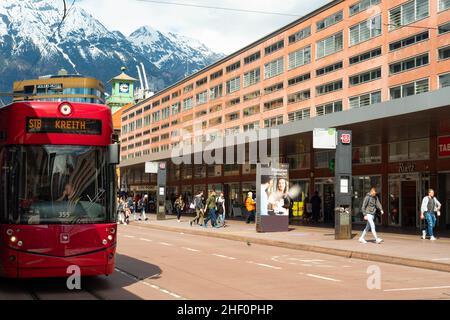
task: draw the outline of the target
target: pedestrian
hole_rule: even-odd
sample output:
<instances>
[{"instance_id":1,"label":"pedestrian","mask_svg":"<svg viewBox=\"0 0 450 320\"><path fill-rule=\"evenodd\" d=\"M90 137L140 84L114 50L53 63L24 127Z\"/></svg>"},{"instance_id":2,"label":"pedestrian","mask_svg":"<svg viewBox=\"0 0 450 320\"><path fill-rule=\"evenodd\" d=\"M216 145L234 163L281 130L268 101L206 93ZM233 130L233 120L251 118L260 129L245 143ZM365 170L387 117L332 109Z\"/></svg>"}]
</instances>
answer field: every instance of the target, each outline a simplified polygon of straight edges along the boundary
<instances>
[{"instance_id":1,"label":"pedestrian","mask_svg":"<svg viewBox=\"0 0 450 320\"><path fill-rule=\"evenodd\" d=\"M364 199L362 207L362 212L367 223L366 227L363 232L360 238L359 237L359 242L364 243L368 243L365 239L366 234L371 230L377 244L383 243L383 239L379 238L376 232L374 220L378 208L383 216L384 212L382 206L377 196L377 190L373 187Z\"/></svg>"},{"instance_id":2,"label":"pedestrian","mask_svg":"<svg viewBox=\"0 0 450 320\"><path fill-rule=\"evenodd\" d=\"M143 196L145 197L139 199L137 203L136 208L135 220L139 220L139 221L143 220L147 221L148 219L146 216L146 207L148 204L148 195Z\"/></svg>"},{"instance_id":3,"label":"pedestrian","mask_svg":"<svg viewBox=\"0 0 450 320\"><path fill-rule=\"evenodd\" d=\"M433 189L428 189L428 196L424 197L422 202L421 209L421 220L426 220L427 224L428 224L427 229L422 231L422 239L426 239L427 233L430 238L431 242L437 240L434 235L434 227L435 229L437 219L436 216L440 217L441 213L440 214L441 204L435 196L435 193Z\"/></svg>"},{"instance_id":4,"label":"pedestrian","mask_svg":"<svg viewBox=\"0 0 450 320\"><path fill-rule=\"evenodd\" d=\"M245 222L248 224L253 221L255 221L256 202L255 201L253 198L253 194L252 192L248 192L247 198L245 202L245 206L248 213L247 221Z\"/></svg>"},{"instance_id":5,"label":"pedestrian","mask_svg":"<svg viewBox=\"0 0 450 320\"><path fill-rule=\"evenodd\" d=\"M312 218L313 222L317 223L319 221L322 202L322 201L317 191L316 190L313 196L310 201L312 210Z\"/></svg>"},{"instance_id":6,"label":"pedestrian","mask_svg":"<svg viewBox=\"0 0 450 320\"><path fill-rule=\"evenodd\" d=\"M210 195L207 199L205 206L205 212L208 212L208 215L204 222L204 227L207 227L207 223L211 220L211 225L212 227L216 227L216 209L217 211L216 204L216 195L215 191L210 191Z\"/></svg>"},{"instance_id":7,"label":"pedestrian","mask_svg":"<svg viewBox=\"0 0 450 320\"><path fill-rule=\"evenodd\" d=\"M195 210L196 214L195 218L190 221L190 225L191 227L195 220L197 224L202 225L203 225L204 220L203 201L203 191L200 191L194 198L193 202L190 207Z\"/></svg>"},{"instance_id":8,"label":"pedestrian","mask_svg":"<svg viewBox=\"0 0 450 320\"><path fill-rule=\"evenodd\" d=\"M175 201L174 206L177 216L177 221L180 222L181 222L181 218L182 212L184 209L185 204L183 200L183 197L180 195Z\"/></svg>"},{"instance_id":9,"label":"pedestrian","mask_svg":"<svg viewBox=\"0 0 450 320\"><path fill-rule=\"evenodd\" d=\"M217 216L220 221L220 226L225 227L225 223L226 211L224 194L222 191L219 196L216 200ZM218 222L218 226L219 228L219 224Z\"/></svg>"}]
</instances>

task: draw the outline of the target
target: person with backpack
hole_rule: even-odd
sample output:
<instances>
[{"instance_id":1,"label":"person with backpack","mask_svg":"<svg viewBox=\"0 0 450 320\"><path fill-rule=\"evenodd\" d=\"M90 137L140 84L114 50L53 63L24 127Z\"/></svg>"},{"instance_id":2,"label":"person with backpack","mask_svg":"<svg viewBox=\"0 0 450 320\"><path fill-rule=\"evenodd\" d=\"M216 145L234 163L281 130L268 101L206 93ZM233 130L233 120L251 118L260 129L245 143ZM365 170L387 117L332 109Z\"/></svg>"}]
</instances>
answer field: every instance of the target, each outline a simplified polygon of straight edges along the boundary
<instances>
[{"instance_id":1,"label":"person with backpack","mask_svg":"<svg viewBox=\"0 0 450 320\"><path fill-rule=\"evenodd\" d=\"M180 195L175 201L174 206L177 216L177 220L180 224L181 220L181 217L183 209L184 209L185 203L184 203L182 195Z\"/></svg>"},{"instance_id":2,"label":"person with backpack","mask_svg":"<svg viewBox=\"0 0 450 320\"><path fill-rule=\"evenodd\" d=\"M382 206L377 196L377 190L373 187L364 199L362 207L362 212L367 223L366 227L358 241L362 243L367 243L365 237L370 230L371 230L377 244L383 243L383 239L379 238L376 232L374 220L378 208L383 216L384 212Z\"/></svg>"},{"instance_id":3,"label":"person with backpack","mask_svg":"<svg viewBox=\"0 0 450 320\"><path fill-rule=\"evenodd\" d=\"M139 221L143 220L148 221L148 219L146 216L146 207L148 204L148 195L146 195L142 198L140 198L137 202L136 209L135 220L139 220Z\"/></svg>"},{"instance_id":4,"label":"person with backpack","mask_svg":"<svg viewBox=\"0 0 450 320\"><path fill-rule=\"evenodd\" d=\"M197 224L202 225L203 225L204 221L203 201L203 191L200 192L200 193L195 196L193 202L190 206L190 208L194 209L196 213L196 214L195 218L190 221L190 225L191 227L195 220Z\"/></svg>"},{"instance_id":5,"label":"person with backpack","mask_svg":"<svg viewBox=\"0 0 450 320\"><path fill-rule=\"evenodd\" d=\"M206 202L205 209L205 213L207 209L208 211L208 217L206 218L203 226L206 227L208 223L211 219L211 225L213 228L216 227L216 209L217 211L216 204L216 195L215 191L211 191L209 196Z\"/></svg>"},{"instance_id":6,"label":"person with backpack","mask_svg":"<svg viewBox=\"0 0 450 320\"><path fill-rule=\"evenodd\" d=\"M436 216L440 217L441 213L440 214L441 204L435 196L435 193L433 189L428 189L428 196L424 197L422 202L421 209L421 217L420 215L421 220L426 220L428 225L427 230L423 230L422 239L426 240L427 232L432 242L437 240L434 235L434 227L435 229L437 219Z\"/></svg>"},{"instance_id":7,"label":"person with backpack","mask_svg":"<svg viewBox=\"0 0 450 320\"><path fill-rule=\"evenodd\" d=\"M217 216L220 221L220 226L219 225L219 221L218 223L218 227L226 227L225 226L225 216L226 218L225 201L224 194L222 191L219 196L216 200Z\"/></svg>"}]
</instances>

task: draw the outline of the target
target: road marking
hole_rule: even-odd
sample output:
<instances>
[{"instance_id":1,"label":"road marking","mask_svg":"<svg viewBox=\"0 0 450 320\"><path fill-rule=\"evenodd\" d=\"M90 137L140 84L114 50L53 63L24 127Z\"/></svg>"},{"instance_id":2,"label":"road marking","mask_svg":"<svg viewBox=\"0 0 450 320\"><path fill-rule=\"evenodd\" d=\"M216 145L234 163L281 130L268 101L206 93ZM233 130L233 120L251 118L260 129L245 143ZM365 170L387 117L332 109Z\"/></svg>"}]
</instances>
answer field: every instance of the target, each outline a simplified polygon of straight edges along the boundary
<instances>
[{"instance_id":1,"label":"road marking","mask_svg":"<svg viewBox=\"0 0 450 320\"><path fill-rule=\"evenodd\" d=\"M214 256L226 259L232 260L236 260L237 259L233 257L229 257L224 255L216 254L211 254Z\"/></svg>"},{"instance_id":2,"label":"road marking","mask_svg":"<svg viewBox=\"0 0 450 320\"><path fill-rule=\"evenodd\" d=\"M449 261L450 259L450 258L441 258L437 259L432 259L432 261Z\"/></svg>"},{"instance_id":3,"label":"road marking","mask_svg":"<svg viewBox=\"0 0 450 320\"><path fill-rule=\"evenodd\" d=\"M200 250L190 248L186 247L183 247L183 249L193 252L200 252Z\"/></svg>"},{"instance_id":4,"label":"road marking","mask_svg":"<svg viewBox=\"0 0 450 320\"><path fill-rule=\"evenodd\" d=\"M311 277L324 280L335 282L342 282L341 280L333 279L334 278L324 277L319 275L311 274L305 274L309 277Z\"/></svg>"},{"instance_id":5,"label":"road marking","mask_svg":"<svg viewBox=\"0 0 450 320\"><path fill-rule=\"evenodd\" d=\"M174 246L172 244L164 242L159 242L159 244L166 246Z\"/></svg>"},{"instance_id":6,"label":"road marking","mask_svg":"<svg viewBox=\"0 0 450 320\"><path fill-rule=\"evenodd\" d=\"M121 270L117 268L115 268L116 271L125 276L136 281L137 282L157 290L161 292L171 296L177 299L184 300L186 300L187 299L175 293L169 291L153 284L151 284L145 281L145 279L141 279L127 272Z\"/></svg>"},{"instance_id":7,"label":"road marking","mask_svg":"<svg viewBox=\"0 0 450 320\"><path fill-rule=\"evenodd\" d=\"M391 292L408 291L412 291L427 290L444 289L450 289L450 286L439 286L437 287L431 287L413 288L408 288L396 289L392 289L382 290L385 292Z\"/></svg>"},{"instance_id":8,"label":"road marking","mask_svg":"<svg viewBox=\"0 0 450 320\"><path fill-rule=\"evenodd\" d=\"M153 242L153 240L142 238L139 239L142 241L149 242Z\"/></svg>"},{"instance_id":9,"label":"road marking","mask_svg":"<svg viewBox=\"0 0 450 320\"><path fill-rule=\"evenodd\" d=\"M277 267L265 264L252 262L253 261L247 261L247 263L252 264L253 264L267 268L276 269L276 270L280 270L282 269L281 267Z\"/></svg>"},{"instance_id":10,"label":"road marking","mask_svg":"<svg viewBox=\"0 0 450 320\"><path fill-rule=\"evenodd\" d=\"M137 238L134 236L124 235L125 238Z\"/></svg>"}]
</instances>

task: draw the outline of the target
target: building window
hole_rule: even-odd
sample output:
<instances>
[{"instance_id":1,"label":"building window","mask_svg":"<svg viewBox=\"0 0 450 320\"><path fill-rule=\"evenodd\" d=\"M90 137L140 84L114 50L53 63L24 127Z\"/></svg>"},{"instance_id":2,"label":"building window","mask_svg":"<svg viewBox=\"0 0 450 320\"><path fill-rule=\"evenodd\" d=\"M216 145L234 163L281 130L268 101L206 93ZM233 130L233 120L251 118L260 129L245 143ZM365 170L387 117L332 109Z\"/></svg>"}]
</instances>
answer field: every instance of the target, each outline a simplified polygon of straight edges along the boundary
<instances>
[{"instance_id":1,"label":"building window","mask_svg":"<svg viewBox=\"0 0 450 320\"><path fill-rule=\"evenodd\" d=\"M205 77L201 79L196 82L196 87L199 87L207 83L207 77Z\"/></svg>"},{"instance_id":2,"label":"building window","mask_svg":"<svg viewBox=\"0 0 450 320\"><path fill-rule=\"evenodd\" d=\"M229 73L239 69L241 66L241 62L239 61L237 62L236 62L226 67L226 72Z\"/></svg>"},{"instance_id":3,"label":"building window","mask_svg":"<svg viewBox=\"0 0 450 320\"><path fill-rule=\"evenodd\" d=\"M240 90L240 77L236 77L236 78L230 80L226 82L227 94L230 94L235 92L239 90Z\"/></svg>"},{"instance_id":4,"label":"building window","mask_svg":"<svg viewBox=\"0 0 450 320\"><path fill-rule=\"evenodd\" d=\"M268 111L276 109L283 107L284 103L284 99L282 98L281 98L268 102L264 103L264 111Z\"/></svg>"},{"instance_id":5,"label":"building window","mask_svg":"<svg viewBox=\"0 0 450 320\"><path fill-rule=\"evenodd\" d=\"M192 91L194 89L194 85L192 84L190 84L186 86L183 88L183 93L187 93Z\"/></svg>"},{"instance_id":6,"label":"building window","mask_svg":"<svg viewBox=\"0 0 450 320\"><path fill-rule=\"evenodd\" d=\"M170 95L167 96L162 98L162 103L165 103L169 101L170 99Z\"/></svg>"},{"instance_id":7,"label":"building window","mask_svg":"<svg viewBox=\"0 0 450 320\"><path fill-rule=\"evenodd\" d=\"M222 105L216 105L212 107L211 107L209 111L209 113L213 113L218 112L222 110Z\"/></svg>"},{"instance_id":8,"label":"building window","mask_svg":"<svg viewBox=\"0 0 450 320\"><path fill-rule=\"evenodd\" d=\"M167 107L161 110L161 116L162 120L164 120L170 117L170 107Z\"/></svg>"},{"instance_id":9,"label":"building window","mask_svg":"<svg viewBox=\"0 0 450 320\"><path fill-rule=\"evenodd\" d=\"M260 125L259 121L251 123L249 123L244 125L243 127L243 131L246 132L250 131L257 130L259 129Z\"/></svg>"},{"instance_id":10,"label":"building window","mask_svg":"<svg viewBox=\"0 0 450 320\"><path fill-rule=\"evenodd\" d=\"M227 107L230 107L240 104L241 100L239 96L238 98L232 99L227 102Z\"/></svg>"},{"instance_id":11,"label":"building window","mask_svg":"<svg viewBox=\"0 0 450 320\"><path fill-rule=\"evenodd\" d=\"M306 108L308 109L303 109L295 112L289 113L288 116L289 122L294 122L299 121L310 118L310 108Z\"/></svg>"},{"instance_id":12,"label":"building window","mask_svg":"<svg viewBox=\"0 0 450 320\"><path fill-rule=\"evenodd\" d=\"M420 33L391 43L389 45L390 52L391 51L397 50L417 43L430 39L429 38L429 33L430 32L427 31Z\"/></svg>"},{"instance_id":13,"label":"building window","mask_svg":"<svg viewBox=\"0 0 450 320\"><path fill-rule=\"evenodd\" d=\"M428 64L429 62L429 56L427 52L426 54L425 54L394 63L389 65L390 75L406 71L420 67Z\"/></svg>"},{"instance_id":14,"label":"building window","mask_svg":"<svg viewBox=\"0 0 450 320\"><path fill-rule=\"evenodd\" d=\"M350 76L349 78L349 82L350 86L354 86L368 82L376 80L381 78L381 67L376 69L372 70L356 75Z\"/></svg>"},{"instance_id":15,"label":"building window","mask_svg":"<svg viewBox=\"0 0 450 320\"><path fill-rule=\"evenodd\" d=\"M255 115L260 113L260 106L258 105L250 107L244 109L243 112L243 116L246 117Z\"/></svg>"},{"instance_id":16,"label":"building window","mask_svg":"<svg viewBox=\"0 0 450 320\"><path fill-rule=\"evenodd\" d=\"M284 87L284 83L282 82L275 84L271 86L264 88L264 94L269 94L282 90Z\"/></svg>"},{"instance_id":17,"label":"building window","mask_svg":"<svg viewBox=\"0 0 450 320\"><path fill-rule=\"evenodd\" d=\"M136 129L141 129L142 127L143 122L142 117L141 119L137 119L136 122Z\"/></svg>"},{"instance_id":18,"label":"building window","mask_svg":"<svg viewBox=\"0 0 450 320\"><path fill-rule=\"evenodd\" d=\"M310 93L310 89L309 89L302 91L298 92L288 95L288 104L296 103L310 99L311 95Z\"/></svg>"},{"instance_id":19,"label":"building window","mask_svg":"<svg viewBox=\"0 0 450 320\"><path fill-rule=\"evenodd\" d=\"M157 107L161 104L160 100L156 101L152 103L152 108L156 108Z\"/></svg>"},{"instance_id":20,"label":"building window","mask_svg":"<svg viewBox=\"0 0 450 320\"><path fill-rule=\"evenodd\" d=\"M288 80L288 86L292 86L303 82L311 79L311 75L310 73L306 73L295 77Z\"/></svg>"},{"instance_id":21,"label":"building window","mask_svg":"<svg viewBox=\"0 0 450 320\"><path fill-rule=\"evenodd\" d=\"M289 36L289 44L292 44L304 39L311 35L311 26L309 26Z\"/></svg>"},{"instance_id":22,"label":"building window","mask_svg":"<svg viewBox=\"0 0 450 320\"><path fill-rule=\"evenodd\" d=\"M177 91L172 93L172 99L179 97L181 94L181 90L179 90Z\"/></svg>"},{"instance_id":23,"label":"building window","mask_svg":"<svg viewBox=\"0 0 450 320\"><path fill-rule=\"evenodd\" d=\"M409 96L415 95L428 92L429 90L429 80L427 79L417 81L392 88L390 90L390 94L391 100L402 98Z\"/></svg>"},{"instance_id":24,"label":"building window","mask_svg":"<svg viewBox=\"0 0 450 320\"><path fill-rule=\"evenodd\" d=\"M426 17L429 15L429 0L413 0L404 4L393 9L389 10L389 31L395 30L401 27L415 22L416 21Z\"/></svg>"},{"instance_id":25,"label":"building window","mask_svg":"<svg viewBox=\"0 0 450 320\"><path fill-rule=\"evenodd\" d=\"M128 132L133 132L135 129L135 122L131 122L130 124L129 122Z\"/></svg>"},{"instance_id":26,"label":"building window","mask_svg":"<svg viewBox=\"0 0 450 320\"><path fill-rule=\"evenodd\" d=\"M441 11L446 10L450 8L450 0L439 0L439 11Z\"/></svg>"},{"instance_id":27,"label":"building window","mask_svg":"<svg viewBox=\"0 0 450 320\"><path fill-rule=\"evenodd\" d=\"M281 58L279 59L278 59L269 63L265 64L265 79L268 79L279 75L283 73L284 71L284 60L285 59Z\"/></svg>"},{"instance_id":28,"label":"building window","mask_svg":"<svg viewBox=\"0 0 450 320\"><path fill-rule=\"evenodd\" d=\"M258 83L260 82L260 68L256 68L256 69L250 71L244 74L244 88L245 88Z\"/></svg>"},{"instance_id":29,"label":"building window","mask_svg":"<svg viewBox=\"0 0 450 320\"><path fill-rule=\"evenodd\" d=\"M316 87L316 92L318 96L330 93L331 92L338 91L342 89L343 87L343 82L341 78L340 80L329 83L319 86Z\"/></svg>"},{"instance_id":30,"label":"building window","mask_svg":"<svg viewBox=\"0 0 450 320\"><path fill-rule=\"evenodd\" d=\"M275 117L268 119L264 120L264 127L267 128L279 126L283 124L284 120L283 121L283 116L277 116L279 117Z\"/></svg>"},{"instance_id":31,"label":"building window","mask_svg":"<svg viewBox=\"0 0 450 320\"><path fill-rule=\"evenodd\" d=\"M160 121L160 111L158 111L152 114L152 122L154 123Z\"/></svg>"},{"instance_id":32,"label":"building window","mask_svg":"<svg viewBox=\"0 0 450 320\"><path fill-rule=\"evenodd\" d=\"M284 48L284 40L281 40L276 43L265 48L265 55L268 55L277 51L283 48Z\"/></svg>"},{"instance_id":33,"label":"building window","mask_svg":"<svg viewBox=\"0 0 450 320\"><path fill-rule=\"evenodd\" d=\"M439 60L444 60L449 58L450 56L450 46L446 46L448 47L441 48L438 50Z\"/></svg>"},{"instance_id":34,"label":"building window","mask_svg":"<svg viewBox=\"0 0 450 320\"><path fill-rule=\"evenodd\" d=\"M372 6L373 6L380 3L380 0L362 0L350 6L349 11L350 16L354 15L358 13L366 10Z\"/></svg>"},{"instance_id":35,"label":"building window","mask_svg":"<svg viewBox=\"0 0 450 320\"><path fill-rule=\"evenodd\" d=\"M343 68L343 62L341 61L324 67L316 70L316 75L317 77L320 76L330 73Z\"/></svg>"},{"instance_id":36,"label":"building window","mask_svg":"<svg viewBox=\"0 0 450 320\"><path fill-rule=\"evenodd\" d=\"M335 14L329 16L324 19L319 21L316 23L317 31L318 31L322 30L339 22L342 21L343 17L343 11L338 11L340 12L334 13Z\"/></svg>"},{"instance_id":37,"label":"building window","mask_svg":"<svg viewBox=\"0 0 450 320\"><path fill-rule=\"evenodd\" d=\"M341 112L343 110L342 101L338 101L334 102L326 104L319 106L316 107L316 112L317 116L321 116L337 112Z\"/></svg>"},{"instance_id":38,"label":"building window","mask_svg":"<svg viewBox=\"0 0 450 320\"><path fill-rule=\"evenodd\" d=\"M353 164L366 164L381 163L381 145L372 145L374 146L369 146L357 147L353 148L353 152L352 161Z\"/></svg>"},{"instance_id":39,"label":"building window","mask_svg":"<svg viewBox=\"0 0 450 320\"><path fill-rule=\"evenodd\" d=\"M331 160L335 159L335 152L334 150L332 151L318 151L314 153L314 167L317 168L329 168L329 164Z\"/></svg>"},{"instance_id":40,"label":"building window","mask_svg":"<svg viewBox=\"0 0 450 320\"><path fill-rule=\"evenodd\" d=\"M189 110L193 108L193 97L189 97L191 98L184 99L183 102L183 110Z\"/></svg>"},{"instance_id":41,"label":"building window","mask_svg":"<svg viewBox=\"0 0 450 320\"><path fill-rule=\"evenodd\" d=\"M414 140L398 142L390 143L389 146L389 161L394 162L414 160L425 160L429 159L430 150L429 149L429 139L422 139L420 140Z\"/></svg>"},{"instance_id":42,"label":"building window","mask_svg":"<svg viewBox=\"0 0 450 320\"><path fill-rule=\"evenodd\" d=\"M324 57L335 53L343 49L343 34L344 33L340 32L327 38L321 40L316 43L316 58L319 59Z\"/></svg>"},{"instance_id":43,"label":"building window","mask_svg":"<svg viewBox=\"0 0 450 320\"><path fill-rule=\"evenodd\" d=\"M244 64L246 65L256 61L260 59L261 57L261 52L259 51L255 53L248 56L244 58Z\"/></svg>"},{"instance_id":44,"label":"building window","mask_svg":"<svg viewBox=\"0 0 450 320\"><path fill-rule=\"evenodd\" d=\"M306 47L293 52L289 53L288 60L288 65L289 63L288 69L291 70L309 63L311 62L311 46Z\"/></svg>"},{"instance_id":45,"label":"building window","mask_svg":"<svg viewBox=\"0 0 450 320\"><path fill-rule=\"evenodd\" d=\"M197 105L201 105L207 103L208 93L209 92L205 91L200 93L199 92L196 96L196 99Z\"/></svg>"},{"instance_id":46,"label":"building window","mask_svg":"<svg viewBox=\"0 0 450 320\"><path fill-rule=\"evenodd\" d=\"M448 73L439 76L439 82L440 88L450 87L450 73Z\"/></svg>"},{"instance_id":47,"label":"building window","mask_svg":"<svg viewBox=\"0 0 450 320\"><path fill-rule=\"evenodd\" d=\"M209 120L209 125L210 127L220 125L222 122L222 117L220 116L221 117L217 117Z\"/></svg>"},{"instance_id":48,"label":"building window","mask_svg":"<svg viewBox=\"0 0 450 320\"><path fill-rule=\"evenodd\" d=\"M261 96L261 92L258 90L259 91L255 91L250 93L243 96L243 100L246 101L252 100L257 98Z\"/></svg>"},{"instance_id":49,"label":"building window","mask_svg":"<svg viewBox=\"0 0 450 320\"><path fill-rule=\"evenodd\" d=\"M214 80L219 78L223 76L223 70L220 70L210 75L210 80Z\"/></svg>"},{"instance_id":50,"label":"building window","mask_svg":"<svg viewBox=\"0 0 450 320\"><path fill-rule=\"evenodd\" d=\"M358 108L382 102L381 101L381 91L377 91L375 92L369 93L349 98L349 104L350 108Z\"/></svg>"},{"instance_id":51,"label":"building window","mask_svg":"<svg viewBox=\"0 0 450 320\"><path fill-rule=\"evenodd\" d=\"M222 97L223 93L223 85L221 84L218 85L210 89L210 99L212 100L216 99L220 97Z\"/></svg>"},{"instance_id":52,"label":"building window","mask_svg":"<svg viewBox=\"0 0 450 320\"><path fill-rule=\"evenodd\" d=\"M174 104L171 107L172 111L172 115L175 115L180 113L181 111L181 104L178 102Z\"/></svg>"},{"instance_id":53,"label":"building window","mask_svg":"<svg viewBox=\"0 0 450 320\"><path fill-rule=\"evenodd\" d=\"M362 22L354 26L350 27L350 46L352 46L368 40L377 36L381 35L382 31L381 20L381 14L375 17Z\"/></svg>"},{"instance_id":54,"label":"building window","mask_svg":"<svg viewBox=\"0 0 450 320\"><path fill-rule=\"evenodd\" d=\"M152 107L151 105L148 105L144 107L144 112L145 112L149 111Z\"/></svg>"},{"instance_id":55,"label":"building window","mask_svg":"<svg viewBox=\"0 0 450 320\"><path fill-rule=\"evenodd\" d=\"M240 113L238 112L233 112L235 113L230 113L225 116L227 122L228 121L234 121L239 119L240 117Z\"/></svg>"},{"instance_id":56,"label":"building window","mask_svg":"<svg viewBox=\"0 0 450 320\"><path fill-rule=\"evenodd\" d=\"M447 23L442 25L438 27L438 33L439 35L444 34L450 31L450 22Z\"/></svg>"}]
</instances>

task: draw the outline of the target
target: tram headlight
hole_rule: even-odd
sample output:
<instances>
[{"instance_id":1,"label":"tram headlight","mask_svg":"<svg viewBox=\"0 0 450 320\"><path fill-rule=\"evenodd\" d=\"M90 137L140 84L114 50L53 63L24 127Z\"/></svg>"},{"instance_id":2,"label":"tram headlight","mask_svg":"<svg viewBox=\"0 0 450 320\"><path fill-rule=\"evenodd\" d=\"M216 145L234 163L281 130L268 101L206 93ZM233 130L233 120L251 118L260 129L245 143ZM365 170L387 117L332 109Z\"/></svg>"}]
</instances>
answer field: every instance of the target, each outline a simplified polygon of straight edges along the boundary
<instances>
[{"instance_id":1,"label":"tram headlight","mask_svg":"<svg viewBox=\"0 0 450 320\"><path fill-rule=\"evenodd\" d=\"M6 233L8 236L12 236L14 232L13 231L12 229L8 229L6 232Z\"/></svg>"},{"instance_id":2,"label":"tram headlight","mask_svg":"<svg viewBox=\"0 0 450 320\"><path fill-rule=\"evenodd\" d=\"M116 232L115 228L111 228L110 231L111 234L115 234L115 230Z\"/></svg>"},{"instance_id":3,"label":"tram headlight","mask_svg":"<svg viewBox=\"0 0 450 320\"><path fill-rule=\"evenodd\" d=\"M103 245L107 245L107 243L108 243L106 239L105 238L102 242Z\"/></svg>"},{"instance_id":4,"label":"tram headlight","mask_svg":"<svg viewBox=\"0 0 450 320\"><path fill-rule=\"evenodd\" d=\"M113 236L111 235L109 235L108 238L109 241L112 241L113 240Z\"/></svg>"},{"instance_id":5,"label":"tram headlight","mask_svg":"<svg viewBox=\"0 0 450 320\"><path fill-rule=\"evenodd\" d=\"M11 242L15 243L17 240L18 239L14 236L13 235L10 239Z\"/></svg>"}]
</instances>

